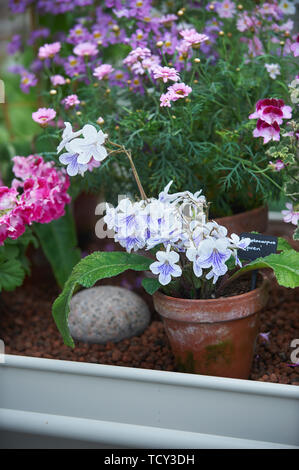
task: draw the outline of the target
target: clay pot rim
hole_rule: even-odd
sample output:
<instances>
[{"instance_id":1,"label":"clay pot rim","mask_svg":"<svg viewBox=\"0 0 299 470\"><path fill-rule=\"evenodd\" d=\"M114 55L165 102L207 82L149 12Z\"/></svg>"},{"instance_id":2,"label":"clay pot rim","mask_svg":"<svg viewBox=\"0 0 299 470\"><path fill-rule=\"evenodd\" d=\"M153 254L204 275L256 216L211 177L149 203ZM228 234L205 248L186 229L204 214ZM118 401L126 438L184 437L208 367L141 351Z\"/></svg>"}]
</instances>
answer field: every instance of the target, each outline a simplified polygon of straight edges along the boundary
<instances>
[{"instance_id":1,"label":"clay pot rim","mask_svg":"<svg viewBox=\"0 0 299 470\"><path fill-rule=\"evenodd\" d=\"M251 297L255 297L258 292L260 292L269 285L269 280L267 276L263 273L259 273L262 277L262 284L256 288L245 293L239 294L234 296L226 297L221 297L214 299L185 299L178 297L174 297L164 294L158 290L152 296L159 296L164 298L170 301L174 301L183 305L192 302L194 306L197 302L198 305L203 304L215 305L218 303L228 302L233 302L237 303L241 300L247 300L251 298Z\"/></svg>"},{"instance_id":2,"label":"clay pot rim","mask_svg":"<svg viewBox=\"0 0 299 470\"><path fill-rule=\"evenodd\" d=\"M247 215L251 216L255 216L253 215L260 212L268 212L268 205L266 204L257 207L253 209L249 209L249 210L230 215L227 216L215 217L211 220L219 221L217 222L222 224L226 223L224 222L233 218L235 219L238 218L243 218L245 215L247 218Z\"/></svg>"}]
</instances>

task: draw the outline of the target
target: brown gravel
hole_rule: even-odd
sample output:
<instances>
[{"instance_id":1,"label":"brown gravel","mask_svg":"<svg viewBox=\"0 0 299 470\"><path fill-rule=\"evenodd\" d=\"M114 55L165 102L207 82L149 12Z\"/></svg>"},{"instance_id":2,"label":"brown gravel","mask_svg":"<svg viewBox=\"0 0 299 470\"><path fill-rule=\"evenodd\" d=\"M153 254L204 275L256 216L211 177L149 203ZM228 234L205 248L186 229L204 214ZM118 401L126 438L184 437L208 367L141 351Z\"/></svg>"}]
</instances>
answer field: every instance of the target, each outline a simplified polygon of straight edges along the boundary
<instances>
[{"instance_id":1,"label":"brown gravel","mask_svg":"<svg viewBox=\"0 0 299 470\"><path fill-rule=\"evenodd\" d=\"M105 345L88 344L78 341L74 350L65 346L51 316L51 304L58 294L58 290L47 265L39 260L35 264L31 278L26 280L24 285L13 293L3 293L1 305L0 328L0 337L4 340L6 353L20 355L75 361L170 371L176 371L174 362L162 324L158 316L154 311L151 297L146 294L140 285L140 275L132 272L122 274L113 280L104 280L101 284L113 284L132 288L146 300L152 312L152 322L142 335L121 341L117 344L109 343ZM299 290L286 289L273 284L270 300L268 307L261 312L261 324L260 331L264 333L270 332L268 341L259 336L251 375L252 380L299 385L299 367L290 367L290 355L292 351L290 344L292 340L299 337Z\"/></svg>"}]
</instances>

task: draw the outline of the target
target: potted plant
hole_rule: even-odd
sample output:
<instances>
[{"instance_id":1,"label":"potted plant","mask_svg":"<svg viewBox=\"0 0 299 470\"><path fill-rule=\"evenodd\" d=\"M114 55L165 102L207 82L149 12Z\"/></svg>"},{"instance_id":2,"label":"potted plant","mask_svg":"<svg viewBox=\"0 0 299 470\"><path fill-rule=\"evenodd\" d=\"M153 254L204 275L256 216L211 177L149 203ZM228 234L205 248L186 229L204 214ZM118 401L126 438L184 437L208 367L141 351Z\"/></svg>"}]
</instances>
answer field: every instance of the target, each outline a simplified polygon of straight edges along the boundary
<instances>
[{"instance_id":1,"label":"potted plant","mask_svg":"<svg viewBox=\"0 0 299 470\"><path fill-rule=\"evenodd\" d=\"M200 190L193 194L187 191L170 194L171 181L159 194L158 198L147 198L132 159L131 152L124 147L107 140L108 151L104 145L107 136L90 125L84 126L79 137L75 136L68 124L69 131L58 148L59 152L66 146L77 165L87 164L92 155L100 155L103 159L114 153L124 153L130 162L141 197L141 201L133 202L128 198L122 199L116 208L107 206L107 212L104 218L108 228L114 231L114 239L128 252L96 252L85 258L75 267L62 292L53 305L53 316L66 344L74 346L68 327L69 302L78 286L91 287L97 280L116 275L128 269L139 271L149 270L154 276L144 279L143 285L148 292L154 295L154 301L157 311L162 315L172 348L180 369L188 372L248 379L258 327L258 312L267 302L267 282L265 278L259 277L257 286L249 280L240 290L236 280L243 274L265 268L271 268L280 284L289 287L299 286L298 255L284 240L280 240L278 249L280 253L257 258L242 267L242 249L246 253L254 239L233 234L229 236L226 228L208 219L209 204ZM150 250L155 253L156 261L149 257L131 253L141 249Z\"/></svg>"},{"instance_id":2,"label":"potted plant","mask_svg":"<svg viewBox=\"0 0 299 470\"><path fill-rule=\"evenodd\" d=\"M182 191L187 187L194 193L200 185L211 202L210 214L214 218L238 216L239 231L265 231L267 224L266 197L278 198L281 190L281 174L273 174L262 144L251 139L250 130L254 123L248 123L248 114L259 97L280 95L287 103L288 95L285 83L295 72L296 65L294 61L296 38L292 31L294 25L289 15L295 14L293 10L276 1L266 6L249 1L243 4L202 1L199 6L193 1L178 10L176 2L166 6L155 2L155 10L151 1L130 4L119 10L119 2L110 1L99 8L88 4L69 13L70 24L63 23L63 32L55 21L55 14L70 10L68 4L61 7L57 4L49 13L47 5L31 5L34 30L28 40L34 45L31 58L26 57L25 67L15 70L21 76L21 85L26 92L38 84L43 88L45 105L57 111L57 122L73 120L75 127L82 127L84 122L97 122L101 126L105 114L105 125L113 141L134 149L138 157L135 162L147 194L153 198L171 179L175 191ZM105 189L107 199L112 200L117 188L122 194L135 189L128 175L129 164L113 157L100 173L95 169L85 180L87 187L100 186ZM38 151L43 152L44 138L59 136L59 129L49 126L35 142ZM222 223L231 231L236 231L236 222L226 218ZM76 177L72 184L77 193L82 190L81 179ZM13 12L25 10L27 5L16 7L11 3ZM63 45L58 39L62 32L67 38ZM44 157L55 159L55 153L47 152ZM250 210L254 211L247 215L242 213ZM35 30L40 23L44 28Z\"/></svg>"}]
</instances>

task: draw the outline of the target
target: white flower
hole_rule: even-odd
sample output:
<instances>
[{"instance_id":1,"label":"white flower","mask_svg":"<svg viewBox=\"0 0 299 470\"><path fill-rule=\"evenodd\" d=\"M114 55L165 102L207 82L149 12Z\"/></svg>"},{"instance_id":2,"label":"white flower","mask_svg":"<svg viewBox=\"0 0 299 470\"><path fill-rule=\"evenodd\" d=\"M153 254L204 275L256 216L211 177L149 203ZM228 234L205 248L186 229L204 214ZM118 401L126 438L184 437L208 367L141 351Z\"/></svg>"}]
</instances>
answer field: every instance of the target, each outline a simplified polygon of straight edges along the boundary
<instances>
[{"instance_id":1,"label":"white flower","mask_svg":"<svg viewBox=\"0 0 299 470\"><path fill-rule=\"evenodd\" d=\"M182 273L182 269L176 264L179 260L179 254L173 251L160 251L156 253L157 261L150 265L150 269L153 274L159 275L159 280L160 284L164 286L170 283L172 277L180 277Z\"/></svg>"},{"instance_id":2,"label":"white flower","mask_svg":"<svg viewBox=\"0 0 299 470\"><path fill-rule=\"evenodd\" d=\"M65 122L65 128L62 135L62 140L58 146L57 149L57 153L60 153L62 150L66 145L69 142L76 137L77 137L82 134L82 129L76 132L74 132L73 133L71 124L69 122Z\"/></svg>"},{"instance_id":3,"label":"white flower","mask_svg":"<svg viewBox=\"0 0 299 470\"><path fill-rule=\"evenodd\" d=\"M292 15L296 13L296 8L293 2L288 1L284 0L279 3L279 7L283 12L284 14L288 15Z\"/></svg>"},{"instance_id":4,"label":"white flower","mask_svg":"<svg viewBox=\"0 0 299 470\"><path fill-rule=\"evenodd\" d=\"M280 75L280 68L279 64L265 64L266 69L269 74L270 78L275 79L276 79L277 76Z\"/></svg>"},{"instance_id":5,"label":"white flower","mask_svg":"<svg viewBox=\"0 0 299 470\"><path fill-rule=\"evenodd\" d=\"M107 136L101 130L97 131L95 127L87 123L82 130L83 138L76 138L72 140L69 145L72 151L80 156L78 158L78 163L82 164L86 164L93 158L99 162L104 160L107 156L107 150L103 145Z\"/></svg>"}]
</instances>

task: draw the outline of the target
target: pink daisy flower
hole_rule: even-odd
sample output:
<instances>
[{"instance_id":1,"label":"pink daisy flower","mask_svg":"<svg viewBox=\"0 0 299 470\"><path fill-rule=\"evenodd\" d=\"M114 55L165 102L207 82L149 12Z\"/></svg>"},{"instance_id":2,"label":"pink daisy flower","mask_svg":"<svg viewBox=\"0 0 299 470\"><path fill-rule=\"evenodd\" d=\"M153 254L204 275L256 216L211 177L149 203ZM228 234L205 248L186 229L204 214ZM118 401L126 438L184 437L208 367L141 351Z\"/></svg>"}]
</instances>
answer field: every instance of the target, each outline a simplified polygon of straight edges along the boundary
<instances>
[{"instance_id":1,"label":"pink daisy flower","mask_svg":"<svg viewBox=\"0 0 299 470\"><path fill-rule=\"evenodd\" d=\"M61 75L54 75L50 77L51 82L53 86L64 85L66 82L65 78Z\"/></svg>"},{"instance_id":2,"label":"pink daisy flower","mask_svg":"<svg viewBox=\"0 0 299 470\"><path fill-rule=\"evenodd\" d=\"M176 69L174 68L158 66L153 69L153 75L155 79L161 79L165 83L169 81L170 80L176 82L180 79L179 75Z\"/></svg>"},{"instance_id":3,"label":"pink daisy flower","mask_svg":"<svg viewBox=\"0 0 299 470\"><path fill-rule=\"evenodd\" d=\"M166 94L162 94L160 98L160 107L171 107L171 94L169 93L164 93Z\"/></svg>"},{"instance_id":4,"label":"pink daisy flower","mask_svg":"<svg viewBox=\"0 0 299 470\"><path fill-rule=\"evenodd\" d=\"M93 43L89 42L82 42L84 43L79 43L74 49L74 54L81 57L93 56L97 55L98 51L98 50L97 46Z\"/></svg>"},{"instance_id":5,"label":"pink daisy flower","mask_svg":"<svg viewBox=\"0 0 299 470\"><path fill-rule=\"evenodd\" d=\"M186 43L190 46L196 48L196 47L200 47L200 44L204 42L209 40L209 38L207 35L198 33L194 28L190 28L192 29L187 29L180 31L180 34L183 38Z\"/></svg>"},{"instance_id":6,"label":"pink daisy flower","mask_svg":"<svg viewBox=\"0 0 299 470\"><path fill-rule=\"evenodd\" d=\"M46 44L45 44L39 48L38 57L39 59L44 60L50 58L52 58L60 51L61 47L61 43L59 42L54 42L56 43Z\"/></svg>"},{"instance_id":7,"label":"pink daisy flower","mask_svg":"<svg viewBox=\"0 0 299 470\"><path fill-rule=\"evenodd\" d=\"M185 98L186 97L192 92L192 88L182 82L183 83L176 83L168 88L168 92L170 93L171 97L171 101L175 101L181 98Z\"/></svg>"},{"instance_id":8,"label":"pink daisy flower","mask_svg":"<svg viewBox=\"0 0 299 470\"><path fill-rule=\"evenodd\" d=\"M75 94L71 94L73 95L69 95L61 101L65 108L66 109L68 109L76 106L80 104L80 100L79 100L77 95Z\"/></svg>"},{"instance_id":9,"label":"pink daisy flower","mask_svg":"<svg viewBox=\"0 0 299 470\"><path fill-rule=\"evenodd\" d=\"M54 119L55 119L56 115L56 111L54 109L50 108L39 108L37 111L32 113L32 119L36 122L42 127L47 127L48 123Z\"/></svg>"},{"instance_id":10,"label":"pink daisy flower","mask_svg":"<svg viewBox=\"0 0 299 470\"><path fill-rule=\"evenodd\" d=\"M100 80L107 79L108 79L109 75L114 71L114 68L109 64L103 64L95 68L93 75Z\"/></svg>"}]
</instances>

